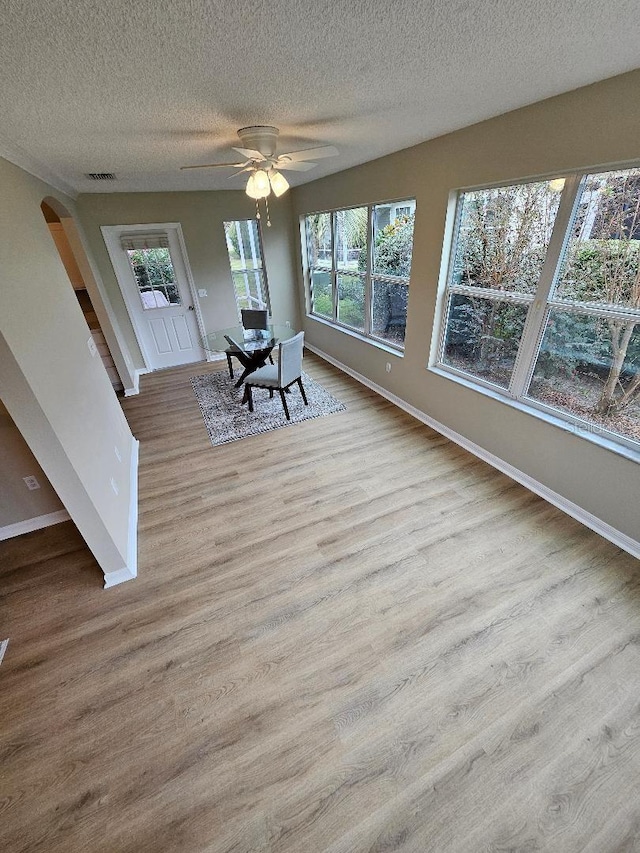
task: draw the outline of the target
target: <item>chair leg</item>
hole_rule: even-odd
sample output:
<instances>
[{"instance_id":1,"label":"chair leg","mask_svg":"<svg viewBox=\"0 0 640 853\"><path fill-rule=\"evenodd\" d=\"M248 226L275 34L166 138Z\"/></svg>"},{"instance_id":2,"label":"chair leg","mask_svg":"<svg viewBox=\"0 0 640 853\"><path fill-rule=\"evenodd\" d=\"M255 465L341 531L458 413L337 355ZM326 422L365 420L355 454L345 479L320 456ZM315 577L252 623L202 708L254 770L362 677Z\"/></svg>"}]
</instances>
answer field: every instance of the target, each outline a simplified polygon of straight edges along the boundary
<instances>
[{"instance_id":1,"label":"chair leg","mask_svg":"<svg viewBox=\"0 0 640 853\"><path fill-rule=\"evenodd\" d=\"M271 354L269 354L269 360L272 365L274 365L274 363L273 358Z\"/></svg>"},{"instance_id":2,"label":"chair leg","mask_svg":"<svg viewBox=\"0 0 640 853\"><path fill-rule=\"evenodd\" d=\"M231 355L227 353L226 355L228 366L230 377L232 380L234 377L234 375L232 363L232 359Z\"/></svg>"},{"instance_id":3,"label":"chair leg","mask_svg":"<svg viewBox=\"0 0 640 853\"><path fill-rule=\"evenodd\" d=\"M270 399L273 399L274 393L273 389L271 387L269 390Z\"/></svg>"},{"instance_id":4,"label":"chair leg","mask_svg":"<svg viewBox=\"0 0 640 853\"><path fill-rule=\"evenodd\" d=\"M305 390L303 386L301 378L298 378L297 382L299 386L302 397L305 405L308 405L308 401L306 395Z\"/></svg>"},{"instance_id":5,"label":"chair leg","mask_svg":"<svg viewBox=\"0 0 640 853\"><path fill-rule=\"evenodd\" d=\"M290 420L290 416L288 407L286 399L286 395L284 389L279 389L279 391L281 398L285 414L287 420Z\"/></svg>"},{"instance_id":6,"label":"chair leg","mask_svg":"<svg viewBox=\"0 0 640 853\"><path fill-rule=\"evenodd\" d=\"M248 404L249 412L253 412L254 411L253 407L252 386L248 384L245 385L245 390Z\"/></svg>"}]
</instances>

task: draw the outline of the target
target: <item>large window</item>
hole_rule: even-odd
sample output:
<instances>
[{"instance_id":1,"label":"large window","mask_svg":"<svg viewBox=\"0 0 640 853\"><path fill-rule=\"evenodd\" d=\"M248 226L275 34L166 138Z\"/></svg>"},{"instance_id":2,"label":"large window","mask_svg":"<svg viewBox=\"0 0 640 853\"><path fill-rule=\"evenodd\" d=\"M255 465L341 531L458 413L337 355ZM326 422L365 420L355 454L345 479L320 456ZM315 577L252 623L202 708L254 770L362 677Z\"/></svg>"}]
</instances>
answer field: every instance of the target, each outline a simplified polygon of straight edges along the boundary
<instances>
[{"instance_id":1,"label":"large window","mask_svg":"<svg viewBox=\"0 0 640 853\"><path fill-rule=\"evenodd\" d=\"M635 447L640 437L640 169L630 169L461 193L458 202L438 363L449 370L465 374L481 385L502 389L503 393L536 407L561 413L586 432L602 433Z\"/></svg>"},{"instance_id":2,"label":"large window","mask_svg":"<svg viewBox=\"0 0 640 853\"><path fill-rule=\"evenodd\" d=\"M304 218L305 242L310 309L311 314L401 349L404 345L415 211L415 201L409 200L311 214Z\"/></svg>"},{"instance_id":3,"label":"large window","mask_svg":"<svg viewBox=\"0 0 640 853\"><path fill-rule=\"evenodd\" d=\"M258 224L256 220L238 220L224 222L225 233L230 265L238 311L243 308L254 309L269 309L268 291Z\"/></svg>"}]
</instances>

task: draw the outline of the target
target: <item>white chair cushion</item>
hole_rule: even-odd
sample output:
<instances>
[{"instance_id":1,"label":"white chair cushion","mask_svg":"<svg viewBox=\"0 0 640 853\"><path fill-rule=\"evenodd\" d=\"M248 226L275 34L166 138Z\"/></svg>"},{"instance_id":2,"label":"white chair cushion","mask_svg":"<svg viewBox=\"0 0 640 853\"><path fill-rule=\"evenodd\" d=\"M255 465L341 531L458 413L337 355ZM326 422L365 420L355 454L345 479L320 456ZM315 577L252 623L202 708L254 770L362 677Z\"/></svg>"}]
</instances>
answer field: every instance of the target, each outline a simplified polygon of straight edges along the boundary
<instances>
[{"instance_id":1,"label":"white chair cushion","mask_svg":"<svg viewBox=\"0 0 640 853\"><path fill-rule=\"evenodd\" d=\"M277 365L265 365L249 375L245 381L245 384L277 388L279 379Z\"/></svg>"}]
</instances>

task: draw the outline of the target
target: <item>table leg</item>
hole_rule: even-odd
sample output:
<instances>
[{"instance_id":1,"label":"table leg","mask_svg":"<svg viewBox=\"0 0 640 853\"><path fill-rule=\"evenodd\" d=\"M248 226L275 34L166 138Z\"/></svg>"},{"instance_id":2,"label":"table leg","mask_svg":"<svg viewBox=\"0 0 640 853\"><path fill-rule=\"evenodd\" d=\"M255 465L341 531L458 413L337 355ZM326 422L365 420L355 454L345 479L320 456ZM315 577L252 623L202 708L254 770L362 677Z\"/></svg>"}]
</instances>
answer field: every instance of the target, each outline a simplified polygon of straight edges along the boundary
<instances>
[{"instance_id":1,"label":"table leg","mask_svg":"<svg viewBox=\"0 0 640 853\"><path fill-rule=\"evenodd\" d=\"M261 350L258 354L251 356L244 355L247 363L243 362L244 369L242 374L239 379L235 384L235 388L240 388L247 376L254 372L261 367L265 365L266 361L273 349L271 346L268 350Z\"/></svg>"}]
</instances>

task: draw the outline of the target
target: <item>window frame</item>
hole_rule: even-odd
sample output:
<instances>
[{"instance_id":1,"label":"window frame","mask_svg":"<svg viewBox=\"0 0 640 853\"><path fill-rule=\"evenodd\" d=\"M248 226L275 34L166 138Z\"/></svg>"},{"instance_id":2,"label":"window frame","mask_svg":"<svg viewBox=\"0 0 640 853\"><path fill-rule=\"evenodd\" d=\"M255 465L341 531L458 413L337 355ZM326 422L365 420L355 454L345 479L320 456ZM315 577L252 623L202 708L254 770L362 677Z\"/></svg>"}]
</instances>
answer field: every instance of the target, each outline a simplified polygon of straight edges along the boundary
<instances>
[{"instance_id":1,"label":"window frame","mask_svg":"<svg viewBox=\"0 0 640 853\"><path fill-rule=\"evenodd\" d=\"M438 296L436 322L439 326L436 347L427 367L440 375L458 379L462 384L513 404L520 410L533 414L543 414L546 421L577 426L576 433L614 451L622 451L626 457L640 460L640 442L573 414L530 397L527 393L531 382L550 313L555 310L608 319L628 320L632 317L640 317L640 311L598 303L577 302L553 296L579 207L583 188L590 174L638 168L640 164L627 162L619 166L613 165L540 177L532 177L459 189L454 193L453 224L445 233L444 251L448 252ZM560 178L565 179L560 201L535 294L528 294L499 291L451 283L461 219L462 200L465 193L519 185ZM529 305L526 320L508 387L498 385L443 361L452 293Z\"/></svg>"},{"instance_id":2,"label":"window frame","mask_svg":"<svg viewBox=\"0 0 640 853\"><path fill-rule=\"evenodd\" d=\"M404 355L405 347L378 335L372 330L373 322L373 310L374 280L403 285L410 289L411 274L406 277L373 272L374 238L374 208L381 205L395 205L399 201L413 202L414 206L414 218L417 207L416 197L404 197L397 200L382 200L373 202L354 204L344 207L310 211L300 216L300 226L303 276L305 285L306 307L307 316L317 321L323 322L382 347L390 349L394 354ZM359 208L367 208L367 246L365 271L347 270L339 267L337 255L337 214ZM338 319L338 278L340 274L350 274L364 278L364 330ZM316 215L329 215L331 247L331 267L310 267L309 262L308 234L306 223L307 218ZM314 300L312 282L312 274L319 271L328 272L330 276L332 305L331 317L314 312ZM412 262L413 260L413 241L412 243Z\"/></svg>"},{"instance_id":3,"label":"window frame","mask_svg":"<svg viewBox=\"0 0 640 853\"><path fill-rule=\"evenodd\" d=\"M234 297L239 321L241 317L241 307L239 303L239 298L234 279L234 273L242 273L245 277L245 286L249 309L267 310L271 316L270 296L262 236L261 223L259 219L247 217L240 219L223 219L223 228ZM254 268L246 267L234 270L231 264L231 258L227 242L226 223L234 224L238 232L238 223L246 223L255 223L257 236L257 248L262 265ZM246 280L249 275L258 275L261 282L261 290L264 304L252 304L257 301L250 294Z\"/></svg>"}]
</instances>

